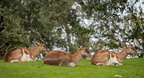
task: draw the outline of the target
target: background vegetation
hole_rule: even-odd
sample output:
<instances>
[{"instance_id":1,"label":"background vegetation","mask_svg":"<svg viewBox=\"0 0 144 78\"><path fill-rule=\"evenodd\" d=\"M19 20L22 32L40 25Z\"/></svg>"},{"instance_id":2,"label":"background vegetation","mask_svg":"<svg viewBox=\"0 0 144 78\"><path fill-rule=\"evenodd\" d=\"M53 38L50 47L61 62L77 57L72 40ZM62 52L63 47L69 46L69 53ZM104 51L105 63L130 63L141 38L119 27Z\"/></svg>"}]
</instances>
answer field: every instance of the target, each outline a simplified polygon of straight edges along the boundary
<instances>
[{"instance_id":1,"label":"background vegetation","mask_svg":"<svg viewBox=\"0 0 144 78\"><path fill-rule=\"evenodd\" d=\"M90 60L82 60L76 67L72 67L56 66L45 65L42 60L40 61L33 62L17 63L6 63L2 60L0 60L0 69L1 73L0 74L0 78L143 78L144 76L143 72L144 74L143 68L144 70L144 65L143 58L137 58L133 59L128 59L124 60L123 64L125 65L121 66L95 66L90 64Z\"/></svg>"},{"instance_id":2,"label":"background vegetation","mask_svg":"<svg viewBox=\"0 0 144 78\"><path fill-rule=\"evenodd\" d=\"M72 53L74 52L76 48L75 46L77 43L86 45L90 48L88 49L95 51L95 50L104 48L107 49L113 49L118 48L120 47L119 42L122 41L126 40L132 42L136 45L135 47L139 49L143 49L144 45L144 24L144 14L142 8L142 6L136 7L135 4L136 6L140 2L141 6L143 4L142 0L59 0L61 1L53 0L1 0L0 3L0 15L4 16L5 21L7 24L6 29L1 32L0 33L0 51L1 53L5 53L6 49L16 46L32 47L32 41L38 41L38 37L35 33L35 31L39 32L41 35L47 46L48 47L52 49L56 48L56 47L64 50L69 51Z\"/></svg>"}]
</instances>

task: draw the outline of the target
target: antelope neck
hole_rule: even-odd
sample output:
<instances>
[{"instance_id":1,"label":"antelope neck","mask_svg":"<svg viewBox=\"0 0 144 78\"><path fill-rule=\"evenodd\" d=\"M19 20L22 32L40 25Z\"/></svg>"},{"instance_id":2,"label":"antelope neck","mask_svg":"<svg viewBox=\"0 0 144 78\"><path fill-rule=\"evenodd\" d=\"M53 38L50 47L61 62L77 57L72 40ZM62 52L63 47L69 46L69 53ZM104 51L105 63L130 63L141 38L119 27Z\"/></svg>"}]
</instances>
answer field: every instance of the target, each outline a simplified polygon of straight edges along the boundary
<instances>
[{"instance_id":1,"label":"antelope neck","mask_svg":"<svg viewBox=\"0 0 144 78\"><path fill-rule=\"evenodd\" d=\"M80 51L82 50L78 49L74 55L72 57L73 62L76 64L82 59L82 56Z\"/></svg>"},{"instance_id":2,"label":"antelope neck","mask_svg":"<svg viewBox=\"0 0 144 78\"><path fill-rule=\"evenodd\" d=\"M119 60L123 61L127 56L128 55L127 52L127 48L125 47L118 53L117 54L117 58L118 56Z\"/></svg>"}]
</instances>

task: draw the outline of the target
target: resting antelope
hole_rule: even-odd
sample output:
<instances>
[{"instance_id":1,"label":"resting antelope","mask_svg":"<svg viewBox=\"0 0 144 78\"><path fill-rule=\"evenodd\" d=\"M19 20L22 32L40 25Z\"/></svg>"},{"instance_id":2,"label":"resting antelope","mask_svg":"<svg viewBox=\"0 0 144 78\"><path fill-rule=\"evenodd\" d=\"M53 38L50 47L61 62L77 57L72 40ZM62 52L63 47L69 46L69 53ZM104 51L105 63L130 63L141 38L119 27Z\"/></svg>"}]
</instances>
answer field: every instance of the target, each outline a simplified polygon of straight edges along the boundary
<instances>
[{"instance_id":1,"label":"resting antelope","mask_svg":"<svg viewBox=\"0 0 144 78\"><path fill-rule=\"evenodd\" d=\"M44 64L52 65L65 66L69 66L73 67L76 66L77 63L81 60L83 55L86 56L90 56L90 54L87 48L83 46L79 46L78 49L75 54L70 54L70 53L58 50L55 50L49 52L49 54L48 52L44 58Z\"/></svg>"},{"instance_id":2,"label":"resting antelope","mask_svg":"<svg viewBox=\"0 0 144 78\"><path fill-rule=\"evenodd\" d=\"M133 46L129 43L130 44L126 44L121 51L117 53L106 50L99 50L96 52L95 53L92 57L91 60L91 64L96 65L101 65L105 66L114 65L122 65L122 61L130 54L131 55L135 55L136 53L136 51L134 47L131 47Z\"/></svg>"},{"instance_id":3,"label":"resting antelope","mask_svg":"<svg viewBox=\"0 0 144 78\"><path fill-rule=\"evenodd\" d=\"M4 62L12 62L10 63L15 62L20 62L31 61L35 61L36 57L40 54L40 52L48 50L44 47L46 45L43 43L41 43L37 45L30 49L21 47L16 47L11 49L6 52L4 60L6 61Z\"/></svg>"},{"instance_id":4,"label":"resting antelope","mask_svg":"<svg viewBox=\"0 0 144 78\"><path fill-rule=\"evenodd\" d=\"M26 48L18 47L20 46L13 48L7 51L4 58L4 61L7 62L13 63L14 62L20 62L31 61L35 60L28 50Z\"/></svg>"},{"instance_id":5,"label":"resting antelope","mask_svg":"<svg viewBox=\"0 0 144 78\"><path fill-rule=\"evenodd\" d=\"M32 54L34 58L36 58L41 54L39 53L45 52L46 54L49 50L50 52L50 49L45 47L45 44L43 43L38 43L36 46L30 49L29 50L31 54Z\"/></svg>"}]
</instances>

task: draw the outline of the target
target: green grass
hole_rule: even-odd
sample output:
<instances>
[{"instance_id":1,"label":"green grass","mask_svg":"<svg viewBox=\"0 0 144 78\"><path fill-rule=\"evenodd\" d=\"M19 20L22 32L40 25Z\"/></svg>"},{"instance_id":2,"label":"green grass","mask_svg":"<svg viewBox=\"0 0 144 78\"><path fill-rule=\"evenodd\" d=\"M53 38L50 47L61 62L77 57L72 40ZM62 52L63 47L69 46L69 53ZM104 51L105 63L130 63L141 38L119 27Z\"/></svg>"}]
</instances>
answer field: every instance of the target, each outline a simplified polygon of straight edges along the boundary
<instances>
[{"instance_id":1,"label":"green grass","mask_svg":"<svg viewBox=\"0 0 144 78\"><path fill-rule=\"evenodd\" d=\"M123 77L121 78L144 78L144 58L134 58L132 59L125 59L123 63L125 65L121 66L95 66L90 64L90 60L82 60L76 67L72 67L56 66L45 65L42 60L40 61L31 62L19 63L5 63L2 59L0 62L0 78L120 78L115 76L115 75L119 75Z\"/></svg>"}]
</instances>

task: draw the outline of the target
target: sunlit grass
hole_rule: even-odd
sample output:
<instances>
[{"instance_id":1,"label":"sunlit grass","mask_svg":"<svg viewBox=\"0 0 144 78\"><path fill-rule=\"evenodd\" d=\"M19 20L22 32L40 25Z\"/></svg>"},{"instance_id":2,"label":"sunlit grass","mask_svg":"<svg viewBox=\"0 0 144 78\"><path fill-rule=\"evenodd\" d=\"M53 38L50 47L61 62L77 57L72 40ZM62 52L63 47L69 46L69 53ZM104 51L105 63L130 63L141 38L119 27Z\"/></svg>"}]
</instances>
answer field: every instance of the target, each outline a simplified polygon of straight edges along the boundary
<instances>
[{"instance_id":1,"label":"sunlit grass","mask_svg":"<svg viewBox=\"0 0 144 78\"><path fill-rule=\"evenodd\" d=\"M0 62L0 78L115 78L117 77L114 75L119 75L123 77L121 78L144 78L144 58L136 58L132 59L128 59L124 60L123 64L125 65L121 66L97 66L91 65L90 60L82 60L76 67L72 67L56 66L47 65L43 64L43 61L28 62L22 63L5 63L2 59ZM118 77L120 76L117 76Z\"/></svg>"}]
</instances>

